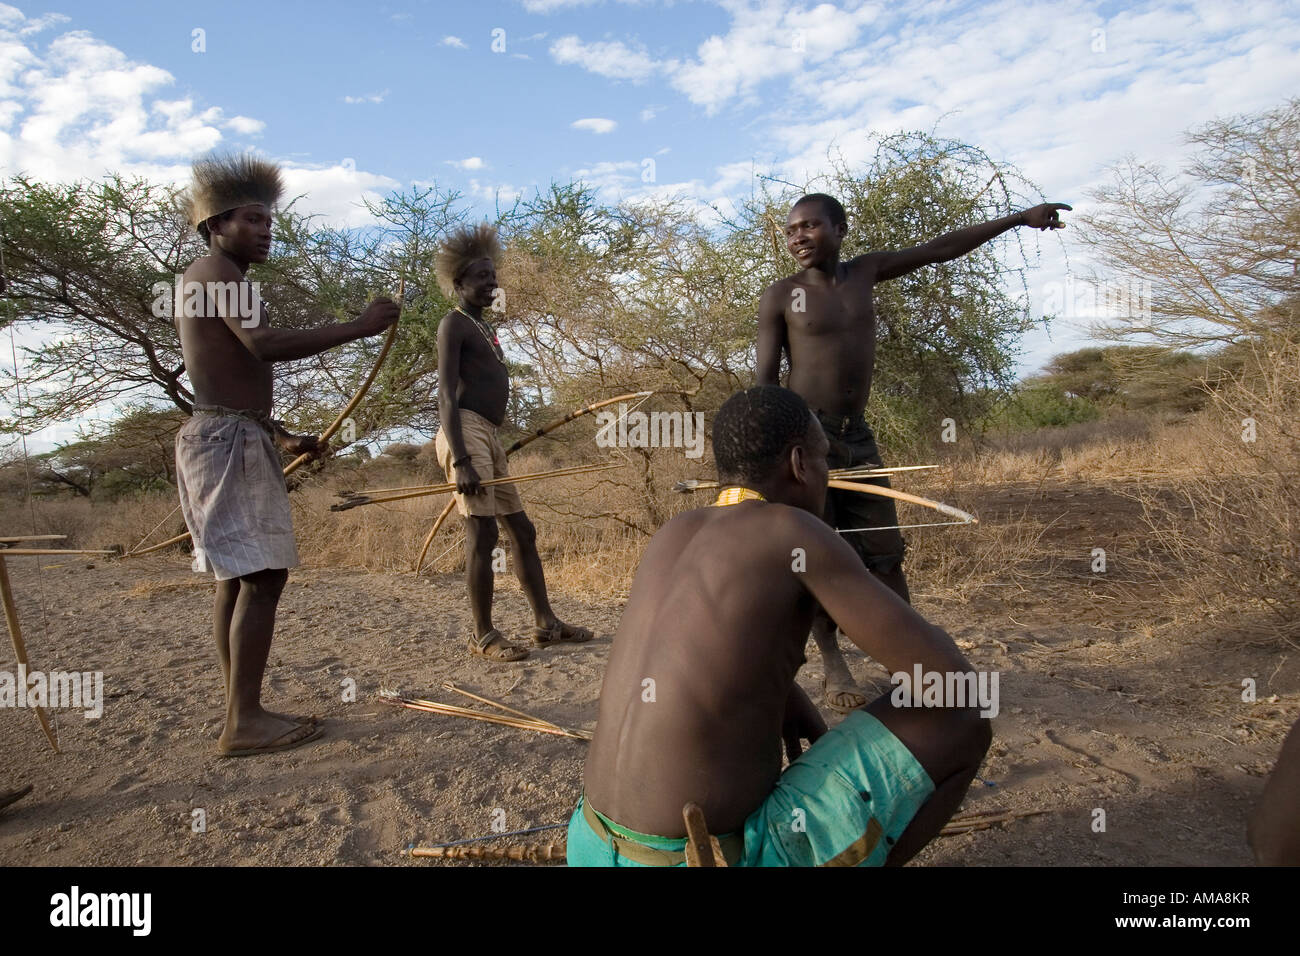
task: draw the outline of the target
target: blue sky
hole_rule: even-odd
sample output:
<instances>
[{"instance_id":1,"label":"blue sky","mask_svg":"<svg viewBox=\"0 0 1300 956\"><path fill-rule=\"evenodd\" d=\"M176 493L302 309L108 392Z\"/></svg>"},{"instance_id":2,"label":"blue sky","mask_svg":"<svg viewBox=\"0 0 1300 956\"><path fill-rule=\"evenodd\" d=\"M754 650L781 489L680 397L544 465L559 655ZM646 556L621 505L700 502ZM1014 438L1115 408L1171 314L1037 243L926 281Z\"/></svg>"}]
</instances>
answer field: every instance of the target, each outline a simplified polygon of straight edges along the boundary
<instances>
[{"instance_id":1,"label":"blue sky","mask_svg":"<svg viewBox=\"0 0 1300 956\"><path fill-rule=\"evenodd\" d=\"M339 224L363 224L360 198L431 181L461 191L487 213L494 198L577 177L599 187L607 199L666 193L721 206L751 190L751 169L803 183L816 174L832 145L851 161L868 155L866 133L931 127L1017 164L1047 195L1086 210L1086 192L1125 154L1176 165L1186 156L1180 133L1215 116L1270 108L1300 90L1300 10L1295 3L1151 2L1130 4L1059 0L818 4L793 0L687 2L556 0L462 4L400 1L367 8L353 3L257 3L235 0L217 5L39 2L0 7L0 175L22 171L60 181L120 170L181 182L193 156L212 149L254 149L286 165L291 192L307 194L303 205ZM1046 287L1087 264L1068 231L1044 240L1030 292L1039 303ZM1086 338L1086 315L1025 339L1024 371ZM654 183L641 180L647 158L655 161ZM194 52L194 30L202 30L203 52Z\"/></svg>"}]
</instances>

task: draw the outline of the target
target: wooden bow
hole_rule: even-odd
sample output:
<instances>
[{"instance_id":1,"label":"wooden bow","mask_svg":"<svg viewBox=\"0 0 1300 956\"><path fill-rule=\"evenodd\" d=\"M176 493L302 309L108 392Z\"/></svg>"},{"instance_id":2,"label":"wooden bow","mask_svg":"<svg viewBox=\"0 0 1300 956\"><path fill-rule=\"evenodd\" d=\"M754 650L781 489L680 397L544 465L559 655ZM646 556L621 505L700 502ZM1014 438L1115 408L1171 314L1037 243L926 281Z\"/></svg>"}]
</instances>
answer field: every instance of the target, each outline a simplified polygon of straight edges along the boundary
<instances>
[{"instance_id":1,"label":"wooden bow","mask_svg":"<svg viewBox=\"0 0 1300 956\"><path fill-rule=\"evenodd\" d=\"M901 525L872 528L836 529L841 533L935 526L954 524L978 524L978 518L953 506L938 501L880 486L832 478L826 483L829 488L874 495L915 504L935 510L957 520L950 522L944 522L914 525Z\"/></svg>"},{"instance_id":2,"label":"wooden bow","mask_svg":"<svg viewBox=\"0 0 1300 956\"><path fill-rule=\"evenodd\" d=\"M13 589L9 583L9 568L5 566L5 555L22 554L36 555L43 554L113 554L113 551L73 551L56 548L9 548L13 544L23 544L30 541L56 541L69 536L63 535L19 535L12 537L0 537L0 604L4 604L4 620L9 629L9 639L13 644L13 655L24 671L31 664L27 656L27 646L22 639L22 629L18 623L18 608L13 599ZM59 740L42 706L32 705L45 736L56 753L63 753L59 748Z\"/></svg>"},{"instance_id":3,"label":"wooden bow","mask_svg":"<svg viewBox=\"0 0 1300 956\"><path fill-rule=\"evenodd\" d=\"M398 320L393 323L387 334L375 363L367 377L357 389L348 403L335 419L319 436L318 443L323 447L353 412L373 383L395 340L400 322L400 311ZM286 477L316 456L312 453L304 453L285 466L284 473ZM404 277L399 282L397 301L400 310L404 297Z\"/></svg>"},{"instance_id":4,"label":"wooden bow","mask_svg":"<svg viewBox=\"0 0 1300 956\"><path fill-rule=\"evenodd\" d=\"M556 429L582 416L619 402L639 398L643 400L656 393L653 389L634 393L628 393L594 403L573 411L525 436L513 443L506 451L507 457L530 443ZM455 504L455 498L448 501L435 520L421 548L412 572L418 576L422 568L424 560L431 545L442 525L450 514Z\"/></svg>"},{"instance_id":5,"label":"wooden bow","mask_svg":"<svg viewBox=\"0 0 1300 956\"><path fill-rule=\"evenodd\" d=\"M437 485L417 486L404 489L389 489L389 494L339 493L346 500L330 506L331 511L345 511L359 506L392 502L413 498L453 492L457 489L457 483L453 481ZM521 483L619 468L620 462L583 465L529 474L508 476L480 481L481 485L487 487L503 484Z\"/></svg>"},{"instance_id":6,"label":"wooden bow","mask_svg":"<svg viewBox=\"0 0 1300 956\"><path fill-rule=\"evenodd\" d=\"M390 327L374 366L336 419L318 436L318 443L323 447L353 412L373 383L395 340L401 318ZM150 554L190 539L191 535L188 531L148 548L142 550L139 544L122 557L135 557ZM313 453L303 453L284 467L283 474L286 478L300 467L317 456ZM404 297L404 277L399 282L397 297L399 309Z\"/></svg>"},{"instance_id":7,"label":"wooden bow","mask_svg":"<svg viewBox=\"0 0 1300 956\"><path fill-rule=\"evenodd\" d=\"M934 468L939 466L930 465L872 468L851 468L830 470L827 485L830 488L885 497L918 505L935 510L956 520L943 522L863 528L837 529L837 533L845 533L954 525L978 524L978 518L953 506L941 502L889 488L845 479L870 477L906 471ZM675 483L674 490L684 492L721 487L721 483L715 480L689 479Z\"/></svg>"}]
</instances>

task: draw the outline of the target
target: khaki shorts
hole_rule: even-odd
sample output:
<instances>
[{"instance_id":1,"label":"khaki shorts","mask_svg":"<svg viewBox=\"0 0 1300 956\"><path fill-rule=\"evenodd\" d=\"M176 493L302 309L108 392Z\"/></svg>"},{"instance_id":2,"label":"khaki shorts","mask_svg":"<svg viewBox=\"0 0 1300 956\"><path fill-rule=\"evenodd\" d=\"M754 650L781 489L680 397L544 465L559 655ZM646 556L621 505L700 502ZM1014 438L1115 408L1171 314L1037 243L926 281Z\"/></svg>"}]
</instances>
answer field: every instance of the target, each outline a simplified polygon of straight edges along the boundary
<instances>
[{"instance_id":1,"label":"khaki shorts","mask_svg":"<svg viewBox=\"0 0 1300 956\"><path fill-rule=\"evenodd\" d=\"M474 412L460 409L461 430L466 452L480 479L484 481L508 476L506 453L496 434L496 429L490 421ZM513 483L485 486L479 495L467 496L454 491L457 508L462 516L493 516L514 514L524 510L522 501ZM445 429L439 429L435 441L435 450L448 481L455 482L456 476L453 461L454 455L445 436Z\"/></svg>"}]
</instances>

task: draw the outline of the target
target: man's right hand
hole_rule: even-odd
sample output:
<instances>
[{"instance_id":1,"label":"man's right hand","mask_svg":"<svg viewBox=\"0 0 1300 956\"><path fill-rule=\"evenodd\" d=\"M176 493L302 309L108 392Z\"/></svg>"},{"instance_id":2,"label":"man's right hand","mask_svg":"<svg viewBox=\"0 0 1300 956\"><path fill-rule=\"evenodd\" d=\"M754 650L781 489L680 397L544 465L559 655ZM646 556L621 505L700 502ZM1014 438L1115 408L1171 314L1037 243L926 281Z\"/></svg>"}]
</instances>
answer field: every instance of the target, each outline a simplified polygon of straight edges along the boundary
<instances>
[{"instance_id":1,"label":"man's right hand","mask_svg":"<svg viewBox=\"0 0 1300 956\"><path fill-rule=\"evenodd\" d=\"M390 299L386 297L379 297L372 301L356 321L364 330L364 337L376 335L382 333L398 320L400 313L400 307Z\"/></svg>"},{"instance_id":2,"label":"man's right hand","mask_svg":"<svg viewBox=\"0 0 1300 956\"><path fill-rule=\"evenodd\" d=\"M458 492L464 495L476 495L482 493L483 489L480 477L471 462L467 461L455 467L456 483Z\"/></svg>"}]
</instances>

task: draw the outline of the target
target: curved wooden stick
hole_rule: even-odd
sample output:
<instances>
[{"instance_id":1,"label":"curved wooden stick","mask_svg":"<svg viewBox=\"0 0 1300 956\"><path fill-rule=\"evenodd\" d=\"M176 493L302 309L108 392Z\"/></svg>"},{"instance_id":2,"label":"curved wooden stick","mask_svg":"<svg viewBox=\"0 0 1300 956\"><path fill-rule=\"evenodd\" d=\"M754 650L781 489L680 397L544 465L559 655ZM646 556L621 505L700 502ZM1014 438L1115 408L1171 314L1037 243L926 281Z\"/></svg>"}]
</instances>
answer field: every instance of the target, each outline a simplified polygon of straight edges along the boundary
<instances>
[{"instance_id":1,"label":"curved wooden stick","mask_svg":"<svg viewBox=\"0 0 1300 956\"><path fill-rule=\"evenodd\" d=\"M372 384L394 341L400 322L400 318L390 328L375 364L366 378L339 415L319 436L318 440L323 446L329 440L360 402ZM125 553L123 557L135 557L154 553L189 539L191 535L188 531L143 550L138 549ZM283 474L286 478L304 464L317 456L304 452L283 468ZM399 280L398 303L400 309L404 295L404 278Z\"/></svg>"},{"instance_id":2,"label":"curved wooden stick","mask_svg":"<svg viewBox=\"0 0 1300 956\"><path fill-rule=\"evenodd\" d=\"M428 551L440 528L450 514L455 504L454 496L446 504L436 519L424 541L414 566L413 571L417 577L420 573L423 563Z\"/></svg>"},{"instance_id":3,"label":"curved wooden stick","mask_svg":"<svg viewBox=\"0 0 1300 956\"><path fill-rule=\"evenodd\" d=\"M885 487L835 479L829 479L827 483L828 487L843 490L875 495L915 504L933 509L967 524L978 524L978 519L966 512L947 504Z\"/></svg>"},{"instance_id":4,"label":"curved wooden stick","mask_svg":"<svg viewBox=\"0 0 1300 956\"><path fill-rule=\"evenodd\" d=\"M375 379L395 340L400 323L400 319L392 324L385 339L378 357L369 374L337 417L319 436L318 441L322 446L326 444L361 401ZM316 456L309 453L304 453L290 463L283 472L286 477ZM404 276L399 282L397 301L400 310L404 296Z\"/></svg>"},{"instance_id":5,"label":"curved wooden stick","mask_svg":"<svg viewBox=\"0 0 1300 956\"><path fill-rule=\"evenodd\" d=\"M432 486L423 486L415 490L404 493L375 497L360 495L330 506L331 511L344 511L364 505L388 503L456 491L456 482L450 482L442 485ZM510 475L499 478L484 480L479 483L484 487L513 483L522 483L552 478L591 473L621 467L621 461L583 466L577 466L549 471L522 475Z\"/></svg>"},{"instance_id":6,"label":"curved wooden stick","mask_svg":"<svg viewBox=\"0 0 1300 956\"><path fill-rule=\"evenodd\" d=\"M883 476L910 471L935 469L943 466L935 464L900 466L873 468L846 468L829 470L828 477L841 479L864 478ZM723 487L721 482L715 479L685 479L674 483L672 490L683 493Z\"/></svg>"}]
</instances>

